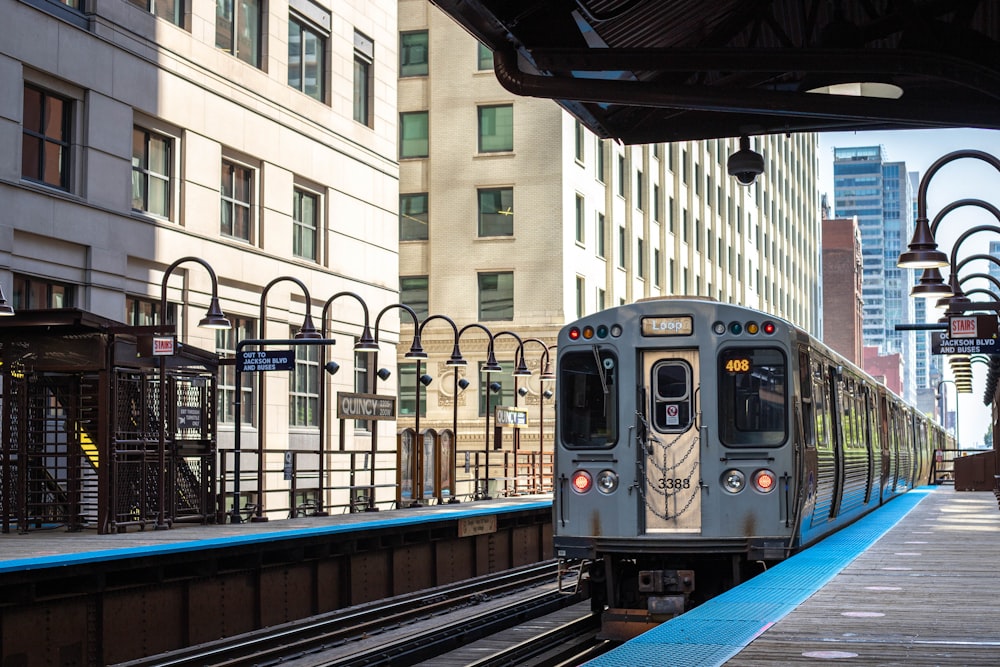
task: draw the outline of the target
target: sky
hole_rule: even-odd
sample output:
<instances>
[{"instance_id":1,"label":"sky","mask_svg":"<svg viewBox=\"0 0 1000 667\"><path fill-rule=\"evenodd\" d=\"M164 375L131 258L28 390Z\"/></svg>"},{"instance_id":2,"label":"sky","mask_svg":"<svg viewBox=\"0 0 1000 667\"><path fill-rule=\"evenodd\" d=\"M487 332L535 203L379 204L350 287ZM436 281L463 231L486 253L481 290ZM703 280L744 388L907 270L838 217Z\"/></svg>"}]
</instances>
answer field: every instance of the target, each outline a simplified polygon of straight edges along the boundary
<instances>
[{"instance_id":1,"label":"sky","mask_svg":"<svg viewBox=\"0 0 1000 667\"><path fill-rule=\"evenodd\" d=\"M977 149L1000 157L1000 131L961 129L942 130L909 130L901 131L824 133L820 135L820 192L828 194L831 204L833 199L832 163L834 147L848 147L882 145L888 161L905 162L908 172L917 171L922 177L930 165L940 157L957 150ZM927 211L930 221L942 207L955 200L967 198L982 199L1000 208L1000 172L985 161L973 158L962 158L948 163L937 172L927 186ZM983 364L973 364L973 393L959 395L958 412L960 445L967 448L981 446L990 424L990 407L983 404L986 370ZM976 225L1000 223L992 214L975 206L966 206L955 210L942 219L936 237L941 250L950 254L956 238L964 231ZM989 231L972 234L960 245L957 256L959 260L970 254L987 252L989 241L1000 241L1000 237ZM987 271L988 262L976 261L962 269L962 274ZM967 290L977 287L995 288L991 283L970 280L962 285ZM948 383L942 386L948 393L949 405L953 407L955 398L954 385ZM930 307L928 319L937 320L943 313ZM946 378L951 379L948 365L944 363ZM980 295L972 295L974 300L985 299ZM947 270L941 272L947 278Z\"/></svg>"}]
</instances>

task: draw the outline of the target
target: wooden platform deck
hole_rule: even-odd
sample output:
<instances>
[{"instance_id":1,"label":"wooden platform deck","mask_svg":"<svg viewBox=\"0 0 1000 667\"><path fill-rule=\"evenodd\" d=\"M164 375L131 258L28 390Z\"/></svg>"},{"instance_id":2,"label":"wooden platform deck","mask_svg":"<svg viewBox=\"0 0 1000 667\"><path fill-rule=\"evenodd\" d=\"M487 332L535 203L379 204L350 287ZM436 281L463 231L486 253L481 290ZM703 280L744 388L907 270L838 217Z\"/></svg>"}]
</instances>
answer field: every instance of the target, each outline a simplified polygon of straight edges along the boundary
<instances>
[{"instance_id":1,"label":"wooden platform deck","mask_svg":"<svg viewBox=\"0 0 1000 667\"><path fill-rule=\"evenodd\" d=\"M751 667L780 664L829 664L859 666L896 665L1000 666L1000 659L1000 517L993 494L960 492L944 485L935 489L894 527L818 591L724 664L731 667Z\"/></svg>"}]
</instances>

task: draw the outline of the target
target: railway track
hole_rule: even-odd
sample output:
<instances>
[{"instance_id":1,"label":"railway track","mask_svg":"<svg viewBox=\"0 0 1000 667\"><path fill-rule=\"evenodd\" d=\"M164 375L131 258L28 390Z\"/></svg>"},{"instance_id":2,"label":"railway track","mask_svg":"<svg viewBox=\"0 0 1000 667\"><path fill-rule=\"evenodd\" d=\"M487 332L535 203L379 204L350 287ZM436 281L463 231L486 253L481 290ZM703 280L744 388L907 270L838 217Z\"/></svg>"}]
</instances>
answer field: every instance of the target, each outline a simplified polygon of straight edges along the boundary
<instances>
[{"instance_id":1,"label":"railway track","mask_svg":"<svg viewBox=\"0 0 1000 667\"><path fill-rule=\"evenodd\" d=\"M281 665L286 666L413 665L479 639L578 602L584 598L576 586L576 576L560 571L555 560L544 563L362 606L356 607L184 649L123 663L121 667L175 667L215 665L221 667Z\"/></svg>"}]
</instances>

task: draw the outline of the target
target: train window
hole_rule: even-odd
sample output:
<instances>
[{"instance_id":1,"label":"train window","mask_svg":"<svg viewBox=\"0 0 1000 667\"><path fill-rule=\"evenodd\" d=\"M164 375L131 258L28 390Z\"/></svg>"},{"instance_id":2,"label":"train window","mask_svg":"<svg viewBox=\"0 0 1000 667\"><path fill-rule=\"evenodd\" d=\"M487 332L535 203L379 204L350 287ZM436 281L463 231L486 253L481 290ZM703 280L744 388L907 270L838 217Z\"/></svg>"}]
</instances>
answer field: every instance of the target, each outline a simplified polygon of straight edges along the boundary
<instances>
[{"instance_id":1,"label":"train window","mask_svg":"<svg viewBox=\"0 0 1000 667\"><path fill-rule=\"evenodd\" d=\"M617 356L606 350L600 350L596 347L576 352L567 352L560 360L558 383L559 397L559 431L562 442L568 448L611 448L618 440L617 411L618 407Z\"/></svg>"},{"instance_id":2,"label":"train window","mask_svg":"<svg viewBox=\"0 0 1000 667\"><path fill-rule=\"evenodd\" d=\"M718 395L720 440L728 446L778 446L785 442L787 434L786 358L778 348L731 348L721 352L719 359L719 390Z\"/></svg>"},{"instance_id":3,"label":"train window","mask_svg":"<svg viewBox=\"0 0 1000 667\"><path fill-rule=\"evenodd\" d=\"M669 360L656 363L652 369L652 425L658 432L684 432L690 427L692 420L691 396L692 374L691 368L686 362L677 360Z\"/></svg>"}]
</instances>

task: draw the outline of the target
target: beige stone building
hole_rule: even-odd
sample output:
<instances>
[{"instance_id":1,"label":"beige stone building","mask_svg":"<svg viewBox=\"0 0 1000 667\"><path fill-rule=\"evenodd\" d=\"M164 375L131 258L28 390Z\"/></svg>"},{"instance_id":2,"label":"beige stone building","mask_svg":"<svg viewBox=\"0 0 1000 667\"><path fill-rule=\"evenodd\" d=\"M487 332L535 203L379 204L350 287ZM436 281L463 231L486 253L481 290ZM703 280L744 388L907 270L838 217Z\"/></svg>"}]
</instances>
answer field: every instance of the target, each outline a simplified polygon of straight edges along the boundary
<instances>
[{"instance_id":1,"label":"beige stone building","mask_svg":"<svg viewBox=\"0 0 1000 667\"><path fill-rule=\"evenodd\" d=\"M359 295L374 316L397 299L397 49L396 1L218 0L0 0L0 287L16 310L70 306L136 326L157 322L162 285L167 284L168 316L183 343L232 355L237 340L251 338L286 339L295 334L307 314L303 290L291 280L280 280L263 300L263 288L277 278L294 278L309 290L316 327L325 302L344 290ZM319 448L318 352L300 349L294 372L262 374L264 386L251 374L243 374L243 450L255 450L262 430L267 460L268 508L315 500L316 475L300 477L297 498L288 499L289 482L281 478L284 453ZM327 352L342 368L329 382L330 393L364 388L365 363L356 364L352 346L362 331L362 304L349 297L335 299L322 326L338 343ZM221 306L236 328L221 335L197 326L208 305L212 287L209 272L195 262L182 263L168 275L170 264L189 255L207 262L217 275ZM220 448L231 450L234 439L234 369L224 367L218 399ZM243 502L257 503L256 456L243 454ZM372 433L351 423L344 438L346 449L369 450ZM395 311L385 318L380 336L391 359L399 332ZM380 483L394 483L395 456L391 451L377 462ZM387 443L392 443L392 423L379 421ZM336 443L337 421L325 425Z\"/></svg>"},{"instance_id":2,"label":"beige stone building","mask_svg":"<svg viewBox=\"0 0 1000 667\"><path fill-rule=\"evenodd\" d=\"M699 295L755 307L788 319L818 334L820 212L816 183L818 168L816 135L754 137L753 146L765 156L766 171L752 187L739 186L726 172L726 158L739 148L738 138L628 147L594 136L551 100L516 97L500 86L493 72L491 54L426 0L399 0L400 223L400 297L426 314L446 314L460 326L479 321L493 332L508 330L552 344L562 325L583 314L643 298L665 295ZM454 377L445 362L453 346L454 332L441 322L426 326L421 339L433 358L420 368L435 380L419 393L426 408L419 427L451 427ZM485 335L471 329L460 339L470 386L459 398L459 450L481 448L487 415L484 384L475 368L486 359ZM529 410L529 426L521 431L520 448L538 452L537 409L551 417L551 402L540 397L541 345L526 345L525 356L535 375L524 381L529 393L517 400ZM507 365L497 402L513 406L516 395L511 370L517 345L513 337L501 336L496 343L498 358ZM401 357L402 406L412 414L415 410L415 365ZM546 424L542 437L551 438L551 424Z\"/></svg>"}]
</instances>

